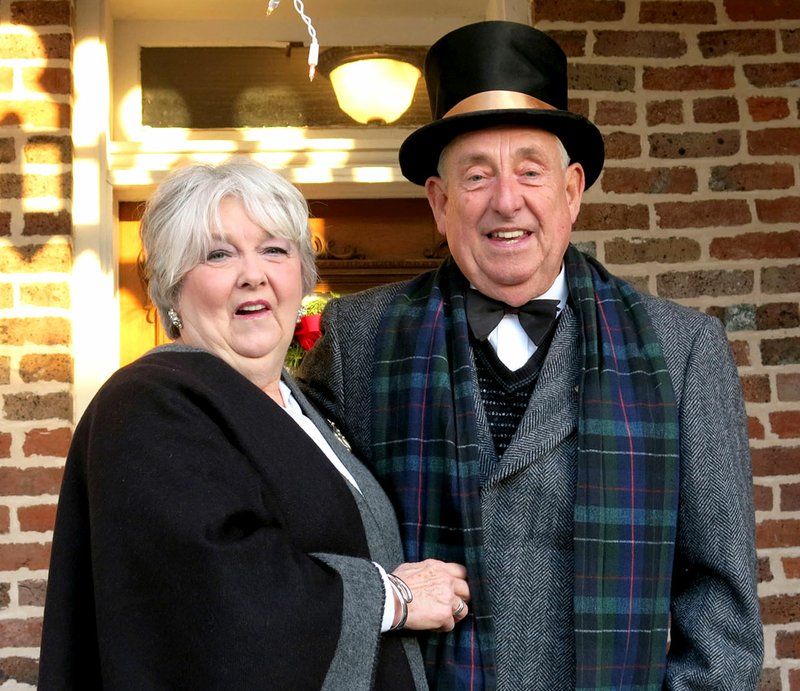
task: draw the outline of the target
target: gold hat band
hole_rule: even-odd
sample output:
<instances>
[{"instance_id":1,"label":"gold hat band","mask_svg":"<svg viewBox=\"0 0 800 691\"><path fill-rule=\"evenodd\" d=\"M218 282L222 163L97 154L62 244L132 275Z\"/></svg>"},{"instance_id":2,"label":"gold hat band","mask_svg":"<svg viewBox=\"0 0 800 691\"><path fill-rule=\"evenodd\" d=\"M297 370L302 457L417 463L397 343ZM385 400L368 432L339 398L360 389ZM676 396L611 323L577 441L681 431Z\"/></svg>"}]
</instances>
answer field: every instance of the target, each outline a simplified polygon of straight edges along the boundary
<instances>
[{"instance_id":1,"label":"gold hat band","mask_svg":"<svg viewBox=\"0 0 800 691\"><path fill-rule=\"evenodd\" d=\"M521 109L528 108L557 110L554 106L524 93L504 90L493 90L474 94L462 100L445 113L444 117L448 117L472 112L501 109Z\"/></svg>"}]
</instances>

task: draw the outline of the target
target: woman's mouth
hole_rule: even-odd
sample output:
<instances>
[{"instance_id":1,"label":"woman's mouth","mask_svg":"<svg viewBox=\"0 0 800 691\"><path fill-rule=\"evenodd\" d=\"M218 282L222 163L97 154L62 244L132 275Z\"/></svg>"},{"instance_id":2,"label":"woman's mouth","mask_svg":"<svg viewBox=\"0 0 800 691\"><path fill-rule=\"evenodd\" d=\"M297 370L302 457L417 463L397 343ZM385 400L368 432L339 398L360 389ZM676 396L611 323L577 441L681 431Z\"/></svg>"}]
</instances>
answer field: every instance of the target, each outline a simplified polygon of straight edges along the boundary
<instances>
[{"instance_id":1,"label":"woman's mouth","mask_svg":"<svg viewBox=\"0 0 800 691\"><path fill-rule=\"evenodd\" d=\"M268 304L263 302L248 302L240 305L235 312L236 316L249 317L260 316L270 311L270 308Z\"/></svg>"}]
</instances>

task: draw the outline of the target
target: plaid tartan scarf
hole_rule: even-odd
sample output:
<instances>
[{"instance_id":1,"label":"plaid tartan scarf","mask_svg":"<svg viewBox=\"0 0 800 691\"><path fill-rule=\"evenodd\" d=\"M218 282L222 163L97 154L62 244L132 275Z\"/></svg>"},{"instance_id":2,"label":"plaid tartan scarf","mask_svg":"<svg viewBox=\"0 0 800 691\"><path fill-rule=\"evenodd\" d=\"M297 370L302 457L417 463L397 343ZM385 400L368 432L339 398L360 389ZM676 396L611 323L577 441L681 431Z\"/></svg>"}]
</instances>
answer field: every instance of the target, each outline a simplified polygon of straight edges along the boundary
<instances>
[{"instance_id":1,"label":"plaid tartan scarf","mask_svg":"<svg viewBox=\"0 0 800 691\"><path fill-rule=\"evenodd\" d=\"M580 392L576 497L574 519L574 617L577 690L661 690L665 669L671 576L677 515L679 457L677 416L672 386L659 345L645 311L634 290L570 246L565 258L567 281L582 333L584 366ZM408 561L434 558L466 564L472 593L471 614L449 634L424 634L421 643L431 686L439 690L495 688L494 638L491 613L483 553L479 465L472 364L464 304L465 280L450 259L439 269L413 280L388 308L377 340L374 375L373 442L374 471L393 495Z\"/></svg>"}]
</instances>

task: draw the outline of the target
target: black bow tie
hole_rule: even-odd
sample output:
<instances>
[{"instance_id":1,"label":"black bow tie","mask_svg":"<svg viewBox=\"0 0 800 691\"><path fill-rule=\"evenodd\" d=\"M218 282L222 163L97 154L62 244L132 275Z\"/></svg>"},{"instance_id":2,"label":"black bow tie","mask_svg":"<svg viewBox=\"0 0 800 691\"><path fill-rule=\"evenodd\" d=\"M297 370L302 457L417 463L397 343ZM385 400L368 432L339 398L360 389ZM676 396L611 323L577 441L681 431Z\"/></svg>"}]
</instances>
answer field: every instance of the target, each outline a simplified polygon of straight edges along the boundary
<instances>
[{"instance_id":1,"label":"black bow tie","mask_svg":"<svg viewBox=\"0 0 800 691\"><path fill-rule=\"evenodd\" d=\"M557 316L558 300L542 299L534 299L516 309L504 303L488 297L474 289L469 289L466 298L466 311L469 324L476 339L485 340L506 314L517 314L521 325L531 340L538 346L550 330Z\"/></svg>"}]
</instances>

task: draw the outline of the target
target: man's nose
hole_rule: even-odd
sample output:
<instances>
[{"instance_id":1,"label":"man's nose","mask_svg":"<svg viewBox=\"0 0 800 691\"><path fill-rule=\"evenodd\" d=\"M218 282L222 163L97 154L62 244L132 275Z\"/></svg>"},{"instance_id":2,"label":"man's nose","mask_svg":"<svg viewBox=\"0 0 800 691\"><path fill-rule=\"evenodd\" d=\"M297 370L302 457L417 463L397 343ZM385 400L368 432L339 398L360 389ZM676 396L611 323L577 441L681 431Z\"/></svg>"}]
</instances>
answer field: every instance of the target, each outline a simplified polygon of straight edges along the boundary
<instances>
[{"instance_id":1,"label":"man's nose","mask_svg":"<svg viewBox=\"0 0 800 691\"><path fill-rule=\"evenodd\" d=\"M505 217L513 216L521 207L523 202L522 190L514 175L499 175L496 180L493 197L493 205L496 211Z\"/></svg>"}]
</instances>

